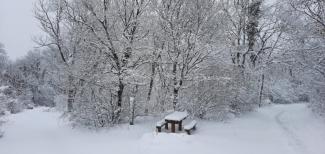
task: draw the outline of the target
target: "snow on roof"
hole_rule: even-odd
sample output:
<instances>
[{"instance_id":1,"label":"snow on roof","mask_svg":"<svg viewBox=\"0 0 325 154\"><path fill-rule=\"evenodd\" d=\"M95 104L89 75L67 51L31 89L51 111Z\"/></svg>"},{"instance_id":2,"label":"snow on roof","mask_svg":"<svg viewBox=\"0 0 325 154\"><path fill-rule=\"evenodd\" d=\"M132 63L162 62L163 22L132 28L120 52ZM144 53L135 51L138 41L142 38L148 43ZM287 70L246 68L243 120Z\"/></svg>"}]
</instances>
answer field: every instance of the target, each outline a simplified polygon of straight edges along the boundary
<instances>
[{"instance_id":1,"label":"snow on roof","mask_svg":"<svg viewBox=\"0 0 325 154\"><path fill-rule=\"evenodd\" d=\"M165 119L167 120L180 121L184 119L188 116L188 113L186 112L182 112L176 111L171 114L166 116Z\"/></svg>"}]
</instances>

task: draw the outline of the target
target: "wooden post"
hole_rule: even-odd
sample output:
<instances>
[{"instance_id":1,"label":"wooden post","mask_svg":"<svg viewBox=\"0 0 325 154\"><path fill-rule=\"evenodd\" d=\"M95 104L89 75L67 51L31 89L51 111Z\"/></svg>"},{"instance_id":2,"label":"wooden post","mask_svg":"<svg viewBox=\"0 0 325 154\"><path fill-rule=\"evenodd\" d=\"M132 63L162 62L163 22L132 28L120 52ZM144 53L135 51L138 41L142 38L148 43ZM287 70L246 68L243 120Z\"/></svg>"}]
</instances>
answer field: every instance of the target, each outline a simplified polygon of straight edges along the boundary
<instances>
[{"instance_id":1,"label":"wooden post","mask_svg":"<svg viewBox=\"0 0 325 154\"><path fill-rule=\"evenodd\" d=\"M168 130L168 122L166 120L165 129Z\"/></svg>"}]
</instances>

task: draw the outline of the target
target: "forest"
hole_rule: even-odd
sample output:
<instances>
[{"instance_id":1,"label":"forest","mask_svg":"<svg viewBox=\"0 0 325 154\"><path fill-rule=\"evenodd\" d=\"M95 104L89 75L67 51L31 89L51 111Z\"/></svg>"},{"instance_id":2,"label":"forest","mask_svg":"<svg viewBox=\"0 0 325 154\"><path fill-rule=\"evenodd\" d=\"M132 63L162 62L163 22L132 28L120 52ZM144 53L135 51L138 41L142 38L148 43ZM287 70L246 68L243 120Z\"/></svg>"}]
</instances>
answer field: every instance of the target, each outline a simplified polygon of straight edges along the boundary
<instances>
[{"instance_id":1,"label":"forest","mask_svg":"<svg viewBox=\"0 0 325 154\"><path fill-rule=\"evenodd\" d=\"M137 117L162 115L171 111L187 111L191 117L218 121L227 119L230 114L237 116L253 111L268 103L285 104L308 102L308 106L318 115L325 115L325 0L154 0L39 0L35 5L34 14L44 34L36 37L37 47L29 51L27 55L14 61L8 58L5 44L0 44L0 117L7 112L17 113L25 109L41 106L54 107L63 113L62 117L71 122L73 126L93 129L110 127L122 124L138 125L135 121Z\"/></svg>"}]
</instances>

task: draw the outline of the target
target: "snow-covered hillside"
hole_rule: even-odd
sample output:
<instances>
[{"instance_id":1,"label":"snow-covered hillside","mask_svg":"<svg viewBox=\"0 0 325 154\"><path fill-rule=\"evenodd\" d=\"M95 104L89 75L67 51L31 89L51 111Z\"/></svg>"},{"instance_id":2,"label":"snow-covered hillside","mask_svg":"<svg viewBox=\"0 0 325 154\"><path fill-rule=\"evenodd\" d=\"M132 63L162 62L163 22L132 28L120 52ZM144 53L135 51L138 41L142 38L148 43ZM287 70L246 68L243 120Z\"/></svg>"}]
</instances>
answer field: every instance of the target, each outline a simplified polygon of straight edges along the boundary
<instances>
[{"instance_id":1,"label":"snow-covered hillside","mask_svg":"<svg viewBox=\"0 0 325 154\"><path fill-rule=\"evenodd\" d=\"M155 123L157 119L145 119L139 120L135 126L120 126L103 131L95 132L87 130L71 129L67 123L60 119L60 113L49 111L45 108L39 108L7 117L8 122L5 127L6 134L0 141L0 153L3 154L131 154L185 153L202 154L274 154L325 154L325 123L313 115L306 106L305 104L291 104L289 105L275 105L262 108L256 112L250 113L240 118L224 123L220 123L209 121L199 121L198 125L198 129L193 135L189 136L184 133L178 134L161 133L157 134L154 130Z\"/></svg>"}]
</instances>

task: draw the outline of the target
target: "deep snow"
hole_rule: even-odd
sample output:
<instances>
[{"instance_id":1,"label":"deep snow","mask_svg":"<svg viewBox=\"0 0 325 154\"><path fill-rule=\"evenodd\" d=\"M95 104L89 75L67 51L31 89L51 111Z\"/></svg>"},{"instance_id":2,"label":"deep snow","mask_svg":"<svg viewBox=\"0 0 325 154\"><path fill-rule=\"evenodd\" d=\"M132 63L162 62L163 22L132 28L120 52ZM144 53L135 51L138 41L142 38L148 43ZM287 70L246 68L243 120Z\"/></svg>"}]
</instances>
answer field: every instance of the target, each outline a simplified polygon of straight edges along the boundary
<instances>
[{"instance_id":1,"label":"deep snow","mask_svg":"<svg viewBox=\"0 0 325 154\"><path fill-rule=\"evenodd\" d=\"M292 104L288 105L274 105L262 108L237 119L224 123L208 121L198 121L198 128L196 132L190 136L183 133L175 134L154 132L155 122L162 118L155 118L138 120L135 126L131 126L125 125L116 127L103 131L93 131L77 129L71 129L67 123L60 119L60 113L51 111L44 108L39 108L7 117L8 121L4 128L6 132L4 136L0 141L0 154L131 154L161 154L165 153L212 154L325 154L325 123L311 113L305 104Z\"/></svg>"}]
</instances>

